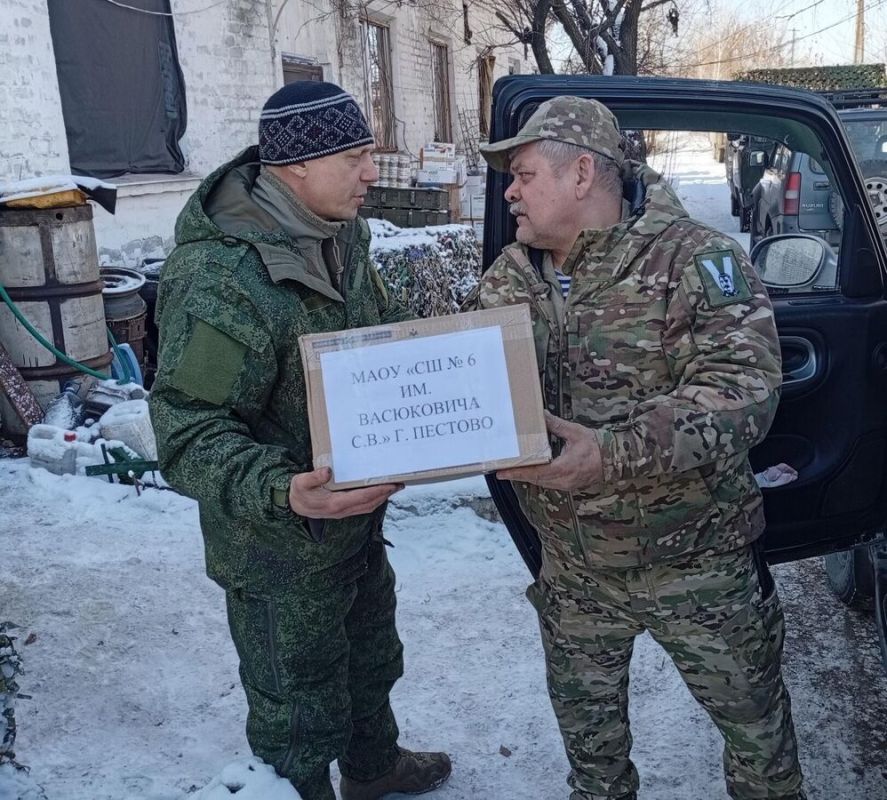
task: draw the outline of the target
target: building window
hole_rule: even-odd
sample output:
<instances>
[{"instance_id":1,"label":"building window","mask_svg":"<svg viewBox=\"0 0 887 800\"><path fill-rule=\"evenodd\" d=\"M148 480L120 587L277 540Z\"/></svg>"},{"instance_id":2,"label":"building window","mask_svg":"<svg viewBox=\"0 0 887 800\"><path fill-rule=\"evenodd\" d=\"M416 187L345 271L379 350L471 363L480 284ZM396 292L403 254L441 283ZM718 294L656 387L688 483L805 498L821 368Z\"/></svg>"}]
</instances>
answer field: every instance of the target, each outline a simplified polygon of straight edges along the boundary
<instances>
[{"instance_id":1,"label":"building window","mask_svg":"<svg viewBox=\"0 0 887 800\"><path fill-rule=\"evenodd\" d=\"M390 35L389 28L369 21L364 21L365 63L367 106L370 112L377 150L392 152L397 150L395 125L393 80L391 64Z\"/></svg>"},{"instance_id":2,"label":"building window","mask_svg":"<svg viewBox=\"0 0 887 800\"><path fill-rule=\"evenodd\" d=\"M521 64L519 60L515 59L509 59L508 75L516 75L521 74Z\"/></svg>"},{"instance_id":3,"label":"building window","mask_svg":"<svg viewBox=\"0 0 887 800\"><path fill-rule=\"evenodd\" d=\"M315 64L308 60L297 57L284 54L282 57L284 84L287 84L299 81L323 81L323 70L322 66Z\"/></svg>"},{"instance_id":4,"label":"building window","mask_svg":"<svg viewBox=\"0 0 887 800\"><path fill-rule=\"evenodd\" d=\"M480 55L477 62L478 70L478 105L479 131L482 136L488 137L490 133L492 92L494 77L495 56L490 54Z\"/></svg>"},{"instance_id":5,"label":"building window","mask_svg":"<svg viewBox=\"0 0 887 800\"><path fill-rule=\"evenodd\" d=\"M447 46L431 42L432 76L435 132L434 137L436 141L447 142L452 141L452 129L450 95L449 78L449 54Z\"/></svg>"},{"instance_id":6,"label":"building window","mask_svg":"<svg viewBox=\"0 0 887 800\"><path fill-rule=\"evenodd\" d=\"M178 143L186 128L185 86L178 59L173 20L169 0L128 0L137 10L108 3L73 3L68 0L48 0L49 18L72 173L105 178L130 173L178 173L184 170L184 159Z\"/></svg>"}]
</instances>

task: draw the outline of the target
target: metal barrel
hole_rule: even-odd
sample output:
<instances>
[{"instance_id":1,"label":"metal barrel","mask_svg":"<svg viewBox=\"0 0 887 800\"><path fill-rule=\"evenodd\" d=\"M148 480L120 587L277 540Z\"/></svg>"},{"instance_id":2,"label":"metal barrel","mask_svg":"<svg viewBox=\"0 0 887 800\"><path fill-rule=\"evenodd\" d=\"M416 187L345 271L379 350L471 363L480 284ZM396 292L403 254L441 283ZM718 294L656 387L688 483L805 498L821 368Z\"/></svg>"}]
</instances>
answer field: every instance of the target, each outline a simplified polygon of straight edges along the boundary
<instances>
[{"instance_id":1,"label":"metal barrel","mask_svg":"<svg viewBox=\"0 0 887 800\"><path fill-rule=\"evenodd\" d=\"M116 266L101 266L100 273L104 284L103 297L106 321L118 344L127 343L132 347L133 353L141 369L144 370L145 358L144 342L146 334L147 305L140 293L146 282L145 276L135 270Z\"/></svg>"}]
</instances>

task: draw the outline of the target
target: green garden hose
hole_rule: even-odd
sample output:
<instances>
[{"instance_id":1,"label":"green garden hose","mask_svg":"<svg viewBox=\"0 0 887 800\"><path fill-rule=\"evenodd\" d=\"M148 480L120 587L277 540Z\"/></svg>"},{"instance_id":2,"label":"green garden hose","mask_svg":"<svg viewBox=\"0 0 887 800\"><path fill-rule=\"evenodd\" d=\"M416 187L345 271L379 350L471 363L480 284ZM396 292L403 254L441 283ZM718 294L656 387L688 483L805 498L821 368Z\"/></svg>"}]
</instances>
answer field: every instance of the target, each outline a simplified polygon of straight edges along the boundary
<instances>
[{"instance_id":1,"label":"green garden hose","mask_svg":"<svg viewBox=\"0 0 887 800\"><path fill-rule=\"evenodd\" d=\"M59 350L51 343L45 339L42 335L24 316L9 296L4 286L0 282L0 297L10 309L16 318L38 343L55 355L57 359L79 371L101 380L107 380L110 376L94 370L71 358ZM116 355L123 368L125 375L125 379L118 379L118 385L132 382L134 377L127 361L120 352L119 347L109 327L107 334Z\"/></svg>"}]
</instances>

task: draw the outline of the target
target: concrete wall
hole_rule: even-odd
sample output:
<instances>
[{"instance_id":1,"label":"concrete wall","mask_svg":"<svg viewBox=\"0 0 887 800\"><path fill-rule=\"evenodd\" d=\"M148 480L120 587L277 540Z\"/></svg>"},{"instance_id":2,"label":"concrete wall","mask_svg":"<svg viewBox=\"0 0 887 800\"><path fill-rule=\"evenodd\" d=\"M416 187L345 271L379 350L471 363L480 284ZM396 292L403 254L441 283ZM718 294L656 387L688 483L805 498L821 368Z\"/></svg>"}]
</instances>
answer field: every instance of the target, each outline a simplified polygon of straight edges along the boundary
<instances>
[{"instance_id":1,"label":"concrete wall","mask_svg":"<svg viewBox=\"0 0 887 800\"><path fill-rule=\"evenodd\" d=\"M360 18L352 0L236 0L192 14L196 0L171 0L180 64L185 78L188 124L181 145L186 161L187 174L176 176L123 176L120 180L116 216L95 208L95 225L101 263L137 266L144 257L166 253L172 245L175 219L199 179L257 139L258 118L265 99L283 84L282 55L296 56L324 67L324 78L340 83L364 104L365 84ZM0 106L4 116L0 131L0 180L26 178L70 171L46 0L0 0ZM418 156L420 146L434 137L431 75L431 39L449 46L451 62L451 107L455 141L462 141L457 108L477 109L477 57L486 45L496 41L489 13L471 7L469 21L475 37L470 45L463 41L462 0L408 0L400 5L374 0L366 7L371 19L390 26L399 150ZM496 76L507 73L509 57L520 59L521 71L530 71L519 50L497 50Z\"/></svg>"},{"instance_id":2,"label":"concrete wall","mask_svg":"<svg viewBox=\"0 0 887 800\"><path fill-rule=\"evenodd\" d=\"M175 28L180 64L185 78L188 122L182 145L189 171L202 177L245 147L256 143L259 114L264 101L283 82L280 67L272 59L267 4L262 0L231 0L227 3L199 14L184 14L175 18ZM194 0L172 0L172 10L195 8Z\"/></svg>"},{"instance_id":3,"label":"concrete wall","mask_svg":"<svg viewBox=\"0 0 887 800\"><path fill-rule=\"evenodd\" d=\"M0 180L13 180L69 172L69 158L61 107L55 61L45 0L0 0L0 119Z\"/></svg>"}]
</instances>

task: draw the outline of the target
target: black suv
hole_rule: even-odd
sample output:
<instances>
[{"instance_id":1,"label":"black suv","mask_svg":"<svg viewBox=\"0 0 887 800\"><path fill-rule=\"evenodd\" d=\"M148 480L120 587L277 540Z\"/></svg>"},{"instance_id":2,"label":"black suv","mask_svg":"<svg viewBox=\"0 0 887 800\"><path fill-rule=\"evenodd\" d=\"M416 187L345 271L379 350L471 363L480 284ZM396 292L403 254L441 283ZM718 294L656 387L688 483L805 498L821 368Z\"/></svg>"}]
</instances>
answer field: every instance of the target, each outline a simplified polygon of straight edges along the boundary
<instances>
[{"instance_id":1,"label":"black suv","mask_svg":"<svg viewBox=\"0 0 887 800\"><path fill-rule=\"evenodd\" d=\"M756 473L783 462L797 469L798 479L779 487L763 489L767 527L763 541L769 560L774 563L852 550L838 559L844 572L831 580L848 602L863 594L874 595L883 654L887 664L887 549L882 542L887 520L887 247L848 136L834 106L812 92L753 84L649 78L573 76L513 76L499 80L494 88L491 142L511 137L540 103L556 95L571 94L599 99L615 113L623 129L693 132L727 131L770 140L791 151L813 157L841 204L838 252L820 237L794 233L775 237L753 251L753 258L772 297L782 350L784 379L780 405L767 438L749 454ZM489 266L505 245L514 240L515 224L503 196L509 176L488 171L483 265ZM490 478L490 488L501 515L530 570L537 575L540 565L539 538L520 510L510 485ZM714 182L706 172L693 180L706 192ZM679 184L681 193L695 188L689 182Z\"/></svg>"}]
</instances>

